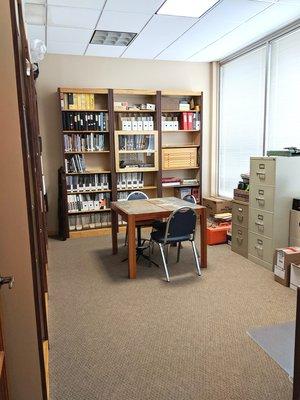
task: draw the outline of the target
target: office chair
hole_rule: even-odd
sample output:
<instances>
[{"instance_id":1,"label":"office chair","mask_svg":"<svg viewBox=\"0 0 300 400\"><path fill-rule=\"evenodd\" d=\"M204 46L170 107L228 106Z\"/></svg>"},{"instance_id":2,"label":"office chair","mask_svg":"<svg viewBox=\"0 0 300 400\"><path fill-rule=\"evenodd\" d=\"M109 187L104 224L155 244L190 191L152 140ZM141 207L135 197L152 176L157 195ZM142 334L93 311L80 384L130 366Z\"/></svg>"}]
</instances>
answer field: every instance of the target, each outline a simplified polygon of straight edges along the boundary
<instances>
[{"instance_id":1,"label":"office chair","mask_svg":"<svg viewBox=\"0 0 300 400\"><path fill-rule=\"evenodd\" d=\"M192 208L184 206L172 212L166 223L166 227L164 231L159 230L151 232L151 240L150 244L152 245L152 242L157 243L160 249L166 276L166 279L169 283L170 279L168 269L167 260L164 249L173 243L178 243L177 252L177 262L179 261L180 255L181 243L187 241L191 242L196 266L197 274L201 276L200 264L199 263L198 256L195 244L195 233L197 217L195 212Z\"/></svg>"},{"instance_id":2,"label":"office chair","mask_svg":"<svg viewBox=\"0 0 300 400\"><path fill-rule=\"evenodd\" d=\"M145 255L144 251L148 249L150 250L150 243L146 246L144 246L146 239L142 239L142 232L141 234L142 227L146 227L150 225L143 223L136 225L137 229L137 245L136 249L137 259L138 260L141 256L149 261L150 265L152 263L159 267L154 261L152 261L150 257ZM141 191L135 191L133 192L132 192L127 196L126 201L142 200L146 200L150 198L143 192ZM128 245L127 244L128 236L128 227L126 227L125 241L124 246ZM128 260L127 256L123 261L123 262ZM149 241L148 238L147 241Z\"/></svg>"},{"instance_id":3,"label":"office chair","mask_svg":"<svg viewBox=\"0 0 300 400\"><path fill-rule=\"evenodd\" d=\"M153 222L152 227L156 230L165 230L166 226L166 222L158 220L157 220ZM196 198L192 195L185 195L182 200L184 200L190 203L195 204L197 203ZM176 246L176 243L173 245Z\"/></svg>"}]
</instances>

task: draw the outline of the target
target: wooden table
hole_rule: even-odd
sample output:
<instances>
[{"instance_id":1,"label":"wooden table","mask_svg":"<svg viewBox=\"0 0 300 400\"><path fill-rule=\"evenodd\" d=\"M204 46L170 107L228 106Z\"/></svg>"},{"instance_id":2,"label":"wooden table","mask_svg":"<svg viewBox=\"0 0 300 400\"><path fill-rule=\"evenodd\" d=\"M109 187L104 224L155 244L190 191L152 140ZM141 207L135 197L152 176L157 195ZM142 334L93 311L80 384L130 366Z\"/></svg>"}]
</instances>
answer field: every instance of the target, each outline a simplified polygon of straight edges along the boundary
<instances>
[{"instance_id":1,"label":"wooden table","mask_svg":"<svg viewBox=\"0 0 300 400\"><path fill-rule=\"evenodd\" d=\"M117 238L118 230L118 214L121 215L123 220L127 222L128 236L128 274L130 279L136 279L136 225L146 221L166 219L175 209L184 206L192 207L200 217L201 236L200 237L200 264L202 268L207 268L207 243L206 220L206 208L197 204L193 204L175 197L166 197L164 198L157 198L145 200L119 201L111 203L112 217L112 242L113 254L117 254L118 250Z\"/></svg>"}]
</instances>

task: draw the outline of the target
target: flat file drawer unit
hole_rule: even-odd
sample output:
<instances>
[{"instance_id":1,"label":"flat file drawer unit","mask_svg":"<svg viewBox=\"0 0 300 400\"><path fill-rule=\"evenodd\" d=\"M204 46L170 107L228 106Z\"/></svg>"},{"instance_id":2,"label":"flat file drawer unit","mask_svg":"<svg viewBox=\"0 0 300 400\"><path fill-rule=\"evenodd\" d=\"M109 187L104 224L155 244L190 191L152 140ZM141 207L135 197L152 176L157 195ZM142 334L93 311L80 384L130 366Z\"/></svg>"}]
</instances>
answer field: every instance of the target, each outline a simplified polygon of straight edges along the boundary
<instances>
[{"instance_id":1,"label":"flat file drawer unit","mask_svg":"<svg viewBox=\"0 0 300 400\"><path fill-rule=\"evenodd\" d=\"M289 215L292 204L292 199L299 195L300 177L299 173L300 165L300 157L252 157L250 163L250 176L249 217L248 256L250 260L269 269L273 270L273 256L276 248L282 248L288 246L289 242Z\"/></svg>"},{"instance_id":2,"label":"flat file drawer unit","mask_svg":"<svg viewBox=\"0 0 300 400\"><path fill-rule=\"evenodd\" d=\"M185 169L191 167L197 167L198 163L197 148L169 148L162 150L162 169L164 170L181 169Z\"/></svg>"},{"instance_id":3,"label":"flat file drawer unit","mask_svg":"<svg viewBox=\"0 0 300 400\"><path fill-rule=\"evenodd\" d=\"M231 250L247 258L248 254L248 212L249 204L241 201L233 200L232 205L232 233Z\"/></svg>"}]
</instances>

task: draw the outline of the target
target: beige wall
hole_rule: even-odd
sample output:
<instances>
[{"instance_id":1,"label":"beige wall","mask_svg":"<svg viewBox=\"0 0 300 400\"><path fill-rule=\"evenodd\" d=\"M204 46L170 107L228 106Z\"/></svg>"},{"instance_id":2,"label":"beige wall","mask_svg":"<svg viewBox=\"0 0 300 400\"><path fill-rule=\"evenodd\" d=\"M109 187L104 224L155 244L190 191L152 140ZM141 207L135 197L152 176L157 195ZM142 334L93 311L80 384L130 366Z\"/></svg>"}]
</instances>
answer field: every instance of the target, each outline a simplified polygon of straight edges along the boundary
<instances>
[{"instance_id":1,"label":"beige wall","mask_svg":"<svg viewBox=\"0 0 300 400\"><path fill-rule=\"evenodd\" d=\"M180 89L204 92L204 147L203 151L204 159L203 166L204 194L208 194L210 190L210 128L210 119L211 65L207 63L196 63L138 60L58 55L48 55L40 64L40 74L37 85L41 134L43 138L43 154L44 168L49 199L49 217L48 224L50 233L57 231L57 170L62 164L60 133L60 119L57 96L57 87L89 87L158 89Z\"/></svg>"},{"instance_id":2,"label":"beige wall","mask_svg":"<svg viewBox=\"0 0 300 400\"><path fill-rule=\"evenodd\" d=\"M0 213L1 226L0 233L0 272L2 276L11 275L15 276L15 285L11 291L5 286L0 289L1 317L3 331L9 388L10 400L42 400L36 327L31 262L24 177L21 141L13 51L12 34L10 23L9 1L2 1L0 8L0 86L2 95L0 97L1 140L0 153L0 176L1 180Z\"/></svg>"}]
</instances>

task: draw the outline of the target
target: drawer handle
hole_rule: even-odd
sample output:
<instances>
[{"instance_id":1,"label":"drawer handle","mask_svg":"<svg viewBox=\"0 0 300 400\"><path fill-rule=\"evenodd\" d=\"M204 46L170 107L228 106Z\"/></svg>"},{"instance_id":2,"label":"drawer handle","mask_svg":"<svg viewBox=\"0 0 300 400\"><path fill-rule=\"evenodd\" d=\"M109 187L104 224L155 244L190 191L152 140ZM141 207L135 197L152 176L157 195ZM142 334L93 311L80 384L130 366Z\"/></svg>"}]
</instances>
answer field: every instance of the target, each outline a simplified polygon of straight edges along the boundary
<instances>
[{"instance_id":1,"label":"drawer handle","mask_svg":"<svg viewBox=\"0 0 300 400\"><path fill-rule=\"evenodd\" d=\"M263 251L263 247L259 245L255 245L255 249L260 250L258 251Z\"/></svg>"},{"instance_id":2,"label":"drawer handle","mask_svg":"<svg viewBox=\"0 0 300 400\"><path fill-rule=\"evenodd\" d=\"M257 171L256 174L258 175L259 179L265 179L266 173L265 172Z\"/></svg>"},{"instance_id":3,"label":"drawer handle","mask_svg":"<svg viewBox=\"0 0 300 400\"><path fill-rule=\"evenodd\" d=\"M265 204L265 199L260 197L256 197L256 199L255 197L256 201L261 202L263 204Z\"/></svg>"},{"instance_id":4,"label":"drawer handle","mask_svg":"<svg viewBox=\"0 0 300 400\"><path fill-rule=\"evenodd\" d=\"M260 221L255 221L255 225L257 225L261 227L264 227L264 223Z\"/></svg>"},{"instance_id":5,"label":"drawer handle","mask_svg":"<svg viewBox=\"0 0 300 400\"><path fill-rule=\"evenodd\" d=\"M243 212L243 208L238 208L239 213L240 212Z\"/></svg>"}]
</instances>

